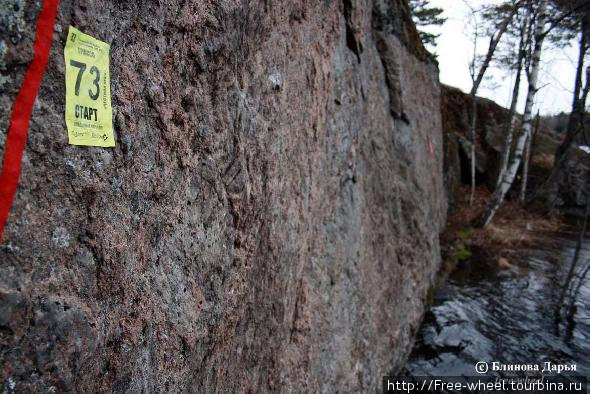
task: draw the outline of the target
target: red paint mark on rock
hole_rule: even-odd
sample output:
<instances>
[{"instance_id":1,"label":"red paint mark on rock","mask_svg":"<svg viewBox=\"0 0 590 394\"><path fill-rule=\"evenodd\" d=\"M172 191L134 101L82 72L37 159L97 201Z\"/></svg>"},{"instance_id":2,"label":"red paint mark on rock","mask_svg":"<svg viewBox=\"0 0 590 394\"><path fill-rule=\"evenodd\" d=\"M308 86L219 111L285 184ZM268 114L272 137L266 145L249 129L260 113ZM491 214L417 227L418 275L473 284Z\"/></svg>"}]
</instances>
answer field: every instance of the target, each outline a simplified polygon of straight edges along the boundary
<instances>
[{"instance_id":1,"label":"red paint mark on rock","mask_svg":"<svg viewBox=\"0 0 590 394\"><path fill-rule=\"evenodd\" d=\"M21 172L22 157L26 143L31 114L32 110L49 57L56 16L59 0L45 0L38 18L36 34L34 45L34 57L26 73L19 92L15 100L6 142L6 147L0 179L0 242L2 238L3 230L8 217Z\"/></svg>"}]
</instances>

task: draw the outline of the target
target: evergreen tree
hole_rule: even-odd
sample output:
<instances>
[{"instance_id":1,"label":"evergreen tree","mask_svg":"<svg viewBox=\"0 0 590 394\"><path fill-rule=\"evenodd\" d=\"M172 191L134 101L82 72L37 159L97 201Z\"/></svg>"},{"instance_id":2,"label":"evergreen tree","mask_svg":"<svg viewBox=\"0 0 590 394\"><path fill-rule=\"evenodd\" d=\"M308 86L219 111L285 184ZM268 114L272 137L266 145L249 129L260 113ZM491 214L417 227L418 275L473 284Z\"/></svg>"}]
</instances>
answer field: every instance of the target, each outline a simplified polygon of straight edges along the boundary
<instances>
[{"instance_id":1,"label":"evergreen tree","mask_svg":"<svg viewBox=\"0 0 590 394\"><path fill-rule=\"evenodd\" d=\"M447 20L442 16L443 10L440 8L429 6L429 0L410 0L409 3L414 22L416 23L421 38L424 44L429 45L436 46L436 40L440 34L434 34L423 30L422 27L433 26L440 26Z\"/></svg>"}]
</instances>

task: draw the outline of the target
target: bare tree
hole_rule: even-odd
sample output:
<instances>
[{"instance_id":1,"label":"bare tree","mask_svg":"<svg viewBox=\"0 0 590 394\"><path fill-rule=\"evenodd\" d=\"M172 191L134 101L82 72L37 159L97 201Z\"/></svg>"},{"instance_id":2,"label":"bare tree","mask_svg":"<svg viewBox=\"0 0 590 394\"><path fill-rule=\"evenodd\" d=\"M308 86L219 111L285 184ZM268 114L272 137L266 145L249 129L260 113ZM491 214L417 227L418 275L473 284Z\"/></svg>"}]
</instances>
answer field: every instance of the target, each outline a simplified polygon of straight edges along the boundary
<instances>
[{"instance_id":1,"label":"bare tree","mask_svg":"<svg viewBox=\"0 0 590 394\"><path fill-rule=\"evenodd\" d=\"M561 321L561 309L565 300L567 292L573 287L572 282L579 261L583 240L584 242L588 221L588 217L590 213L590 194L587 193L586 198L586 208L581 230L578 238L576 247L573 258L560 294L560 296L556 305L555 320L556 330L559 330L559 325ZM570 298L571 302L575 302L575 294L579 289L573 291ZM571 310L568 315L572 314ZM570 315L570 319L574 319ZM586 274L585 272L582 279Z\"/></svg>"},{"instance_id":2,"label":"bare tree","mask_svg":"<svg viewBox=\"0 0 590 394\"><path fill-rule=\"evenodd\" d=\"M535 125L532 134L528 138L526 144L523 163L522 164L522 175L521 179L520 202L524 204L526 193L528 180L529 178L529 170L531 158L533 154L532 150L534 138L538 131L540 118L539 112L538 110L535 119Z\"/></svg>"},{"instance_id":3,"label":"bare tree","mask_svg":"<svg viewBox=\"0 0 590 394\"><path fill-rule=\"evenodd\" d=\"M546 12L547 0L539 0L536 11L535 20L534 47L532 53L529 70L527 71L528 89L523 118L522 132L518 137L514 153L500 183L496 188L483 214L479 219L477 224L484 226L488 225L502 203L506 194L512 185L521 162L526 142L531 134L533 116L532 115L532 110L534 98L537 91L537 83L543 43L546 36L544 29L546 18ZM531 14L535 11L531 2L528 9Z\"/></svg>"},{"instance_id":4,"label":"bare tree","mask_svg":"<svg viewBox=\"0 0 590 394\"><path fill-rule=\"evenodd\" d=\"M513 137L517 119L516 114L516 109L520 90L522 70L528 47L530 46L531 36L532 34L530 13L526 10L523 20L520 25L519 32L519 44L515 69L516 75L512 93L511 102L504 137L503 150L502 152L496 187L500 184L509 161L512 145Z\"/></svg>"},{"instance_id":5,"label":"bare tree","mask_svg":"<svg viewBox=\"0 0 590 394\"><path fill-rule=\"evenodd\" d=\"M570 305L567 312L568 320L573 321L574 317L575 309L575 302L578 297L583 284L587 276L590 271L590 261L586 260L585 263L586 264L578 278L577 284L573 288Z\"/></svg>"},{"instance_id":6,"label":"bare tree","mask_svg":"<svg viewBox=\"0 0 590 394\"><path fill-rule=\"evenodd\" d=\"M556 151L552 171L543 184L532 194L531 199L540 195L545 197L549 207L553 207L559 193L559 189L565 168L568 153L578 137L582 126L580 120L584 115L590 76L590 69L586 68L586 87L583 87L583 83L585 56L590 50L590 4L585 0L552 0L557 11L561 10L556 18L551 21L551 26L547 34L554 29L551 39L556 42L568 42L579 33L579 48L572 100L572 109L568 119L565 138Z\"/></svg>"},{"instance_id":7,"label":"bare tree","mask_svg":"<svg viewBox=\"0 0 590 394\"><path fill-rule=\"evenodd\" d=\"M487 52L481 64L478 69L476 64L477 56L477 42L479 34L478 27L478 23L476 19L477 11L466 2L465 3L470 7L472 15L474 19L473 54L473 59L470 65L470 71L472 82L472 87L470 91L471 102L470 117L471 163L471 180L470 205L473 204L475 189L476 159L475 150L476 141L477 101L476 95L492 60L497 47L518 9L520 1L506 3L496 9L499 11L508 11L499 24L492 32L490 36L490 40Z\"/></svg>"}]
</instances>

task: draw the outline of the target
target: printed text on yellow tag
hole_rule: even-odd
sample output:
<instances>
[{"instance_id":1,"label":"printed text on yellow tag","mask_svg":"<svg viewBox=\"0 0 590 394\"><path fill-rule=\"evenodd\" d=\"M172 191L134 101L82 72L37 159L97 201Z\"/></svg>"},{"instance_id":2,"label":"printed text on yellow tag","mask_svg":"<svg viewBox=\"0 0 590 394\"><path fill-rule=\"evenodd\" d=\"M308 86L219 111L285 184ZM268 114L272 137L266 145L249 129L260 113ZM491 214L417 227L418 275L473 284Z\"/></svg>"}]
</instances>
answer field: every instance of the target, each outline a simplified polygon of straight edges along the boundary
<instances>
[{"instance_id":1,"label":"printed text on yellow tag","mask_svg":"<svg viewBox=\"0 0 590 394\"><path fill-rule=\"evenodd\" d=\"M115 146L112 119L109 65L109 45L77 30L70 26L64 53L66 70L66 103L65 118L68 131L69 144L76 145L111 147Z\"/></svg>"}]
</instances>

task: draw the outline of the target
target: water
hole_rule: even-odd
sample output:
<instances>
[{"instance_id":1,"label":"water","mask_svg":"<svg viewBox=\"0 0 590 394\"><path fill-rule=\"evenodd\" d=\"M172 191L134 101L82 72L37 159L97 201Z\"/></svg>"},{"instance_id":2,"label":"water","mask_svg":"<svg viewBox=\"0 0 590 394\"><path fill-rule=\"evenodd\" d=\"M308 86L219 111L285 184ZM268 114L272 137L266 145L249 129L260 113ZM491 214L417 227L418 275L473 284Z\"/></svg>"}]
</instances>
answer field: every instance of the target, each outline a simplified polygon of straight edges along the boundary
<instances>
[{"instance_id":1,"label":"water","mask_svg":"<svg viewBox=\"0 0 590 394\"><path fill-rule=\"evenodd\" d=\"M577 374L590 376L590 273L583 283L575 304L576 311L572 324L562 321L556 331L555 310L561 291L561 285L567 275L577 242L569 240L559 240L557 251L543 250L531 251L525 265L503 270L483 264L470 263L458 268L437 293L432 307L426 314L412 353L404 371L406 375L419 376L476 376L474 365L480 361L491 362L495 361L505 364L537 364L541 366L547 361L557 364L577 364ZM578 265L578 275L590 259L590 242L586 241Z\"/></svg>"}]
</instances>

